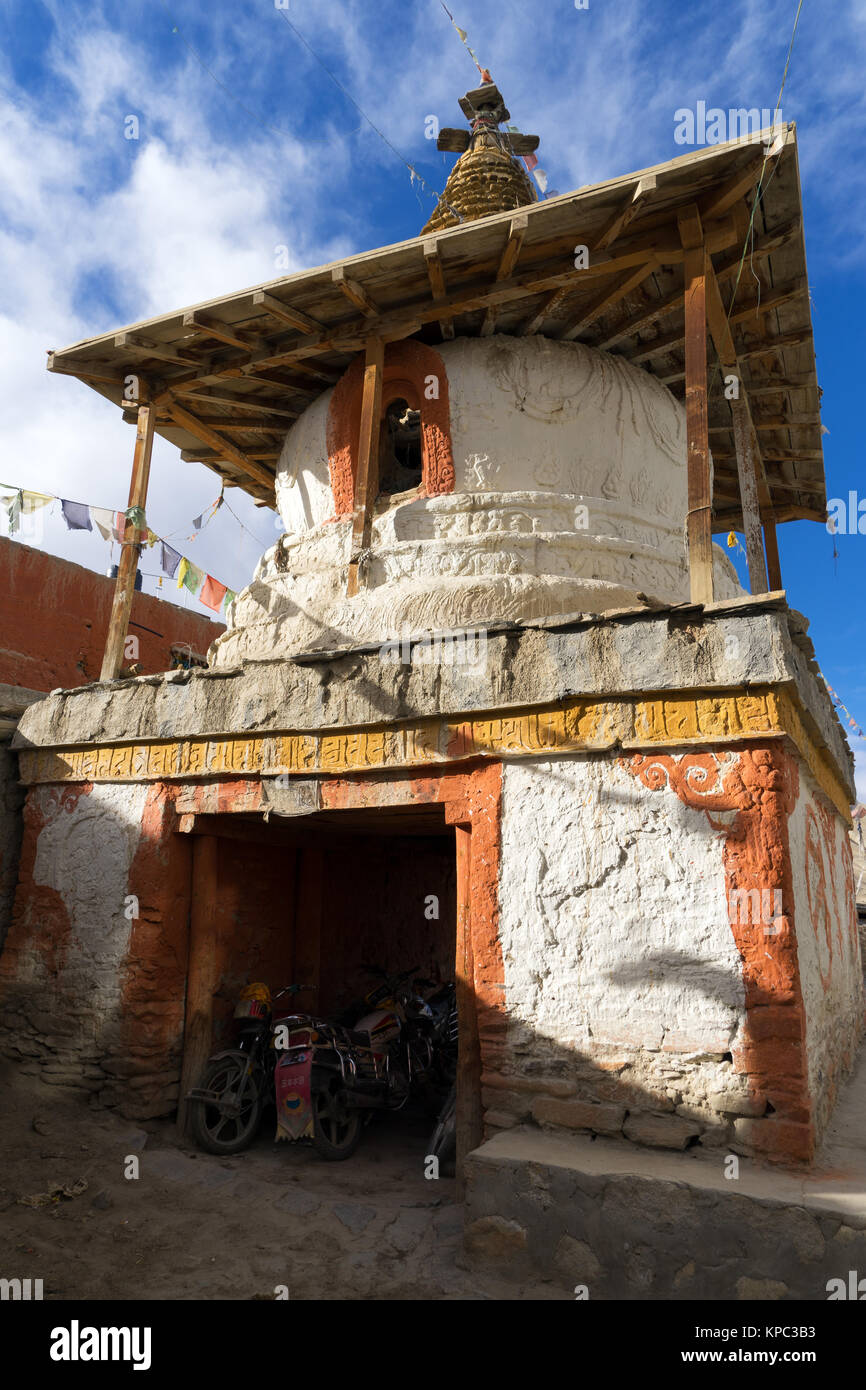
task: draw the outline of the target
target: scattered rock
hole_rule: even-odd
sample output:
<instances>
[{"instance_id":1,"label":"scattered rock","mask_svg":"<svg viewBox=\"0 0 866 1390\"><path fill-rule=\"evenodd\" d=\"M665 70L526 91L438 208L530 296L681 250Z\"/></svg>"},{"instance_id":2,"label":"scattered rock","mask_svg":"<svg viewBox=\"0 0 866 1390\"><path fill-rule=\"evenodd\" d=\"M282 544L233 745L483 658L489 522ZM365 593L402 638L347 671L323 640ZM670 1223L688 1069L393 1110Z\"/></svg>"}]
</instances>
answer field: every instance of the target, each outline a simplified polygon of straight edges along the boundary
<instances>
[{"instance_id":1,"label":"scattered rock","mask_svg":"<svg viewBox=\"0 0 866 1390\"><path fill-rule=\"evenodd\" d=\"M51 1126L46 1118L39 1116L35 1116L32 1121L32 1129L37 1133L46 1136L51 1134Z\"/></svg>"},{"instance_id":2,"label":"scattered rock","mask_svg":"<svg viewBox=\"0 0 866 1390\"><path fill-rule=\"evenodd\" d=\"M90 1205L97 1210L108 1210L113 1204L113 1200L110 1194L106 1191L102 1191L95 1196Z\"/></svg>"},{"instance_id":3,"label":"scattered rock","mask_svg":"<svg viewBox=\"0 0 866 1390\"><path fill-rule=\"evenodd\" d=\"M401 1253L407 1253L418 1245L423 1237L430 1229L431 1219L429 1215L422 1211L403 1210L387 1228L384 1233L390 1245Z\"/></svg>"},{"instance_id":4,"label":"scattered rock","mask_svg":"<svg viewBox=\"0 0 866 1390\"><path fill-rule=\"evenodd\" d=\"M499 1260L508 1258L525 1251L527 1244L527 1230L518 1223L496 1215L476 1219L467 1230L465 1237L465 1247L470 1256L481 1259Z\"/></svg>"},{"instance_id":5,"label":"scattered rock","mask_svg":"<svg viewBox=\"0 0 866 1390\"><path fill-rule=\"evenodd\" d=\"M602 1275L602 1267L589 1245L566 1234L559 1240L554 1256L554 1263L558 1271L569 1285L577 1283L584 1284L591 1288L592 1284Z\"/></svg>"},{"instance_id":6,"label":"scattered rock","mask_svg":"<svg viewBox=\"0 0 866 1390\"><path fill-rule=\"evenodd\" d=\"M783 1283L769 1279L754 1279L744 1276L736 1281L736 1296L739 1301L773 1301L781 1299L788 1293L787 1285Z\"/></svg>"}]
</instances>

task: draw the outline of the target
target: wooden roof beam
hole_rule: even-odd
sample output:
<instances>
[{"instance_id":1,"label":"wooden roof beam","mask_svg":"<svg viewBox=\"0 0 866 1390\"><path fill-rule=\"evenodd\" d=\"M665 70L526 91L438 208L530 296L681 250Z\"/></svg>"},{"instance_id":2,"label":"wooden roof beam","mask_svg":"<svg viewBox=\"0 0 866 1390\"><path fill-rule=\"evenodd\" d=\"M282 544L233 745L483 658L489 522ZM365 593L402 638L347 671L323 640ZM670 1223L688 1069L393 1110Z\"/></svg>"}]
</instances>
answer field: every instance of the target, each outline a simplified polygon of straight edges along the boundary
<instances>
[{"instance_id":1,"label":"wooden roof beam","mask_svg":"<svg viewBox=\"0 0 866 1390\"><path fill-rule=\"evenodd\" d=\"M263 308L274 318L306 334L314 334L324 331L324 326L321 322L302 312L286 305L264 290L258 290L253 293L253 303L255 307Z\"/></svg>"},{"instance_id":2,"label":"wooden roof beam","mask_svg":"<svg viewBox=\"0 0 866 1390\"><path fill-rule=\"evenodd\" d=\"M346 267L341 265L334 268L332 272L332 281L340 290L349 301L370 318L379 316L381 311L373 301L364 287L361 283L347 274Z\"/></svg>"},{"instance_id":3,"label":"wooden roof beam","mask_svg":"<svg viewBox=\"0 0 866 1390\"><path fill-rule=\"evenodd\" d=\"M188 311L183 316L183 327L192 329L205 336L248 351L257 347L259 343L258 339L250 335L245 336L232 329L209 315L194 311Z\"/></svg>"},{"instance_id":4,"label":"wooden roof beam","mask_svg":"<svg viewBox=\"0 0 866 1390\"><path fill-rule=\"evenodd\" d=\"M580 310L577 317L572 319L558 336L560 341L572 341L593 324L604 311L618 302L643 282L657 266L656 260L652 257L642 265L618 278L613 286L602 295L594 300L591 305Z\"/></svg>"},{"instance_id":5,"label":"wooden roof beam","mask_svg":"<svg viewBox=\"0 0 866 1390\"><path fill-rule=\"evenodd\" d=\"M720 188L708 193L699 203L700 216L704 222L709 222L724 215L755 186L764 168L770 169L785 147L784 143L776 142L765 158L764 152L754 156Z\"/></svg>"},{"instance_id":6,"label":"wooden roof beam","mask_svg":"<svg viewBox=\"0 0 866 1390\"><path fill-rule=\"evenodd\" d=\"M627 226L644 210L645 206L657 189L657 179L655 175L645 175L636 182L629 197L605 227L598 238L593 240L592 250L601 250L613 244Z\"/></svg>"},{"instance_id":7,"label":"wooden roof beam","mask_svg":"<svg viewBox=\"0 0 866 1390\"><path fill-rule=\"evenodd\" d=\"M238 467L247 477L273 491L275 478L264 468L228 441L224 440L214 429L174 402L169 405L169 412L176 423Z\"/></svg>"},{"instance_id":8,"label":"wooden roof beam","mask_svg":"<svg viewBox=\"0 0 866 1390\"><path fill-rule=\"evenodd\" d=\"M527 213L520 213L511 219L507 237L495 276L494 283L510 278L519 257L528 225ZM487 308L480 332L480 336L489 336L494 330L498 311L496 305L491 305Z\"/></svg>"},{"instance_id":9,"label":"wooden roof beam","mask_svg":"<svg viewBox=\"0 0 866 1390\"><path fill-rule=\"evenodd\" d=\"M202 363L201 359L187 352L176 349L167 344L155 342L141 335L127 332L115 334L114 343L115 348L129 352L134 356L156 359L187 366L200 367Z\"/></svg>"},{"instance_id":10,"label":"wooden roof beam","mask_svg":"<svg viewBox=\"0 0 866 1390\"><path fill-rule=\"evenodd\" d=\"M423 240L423 252L432 296L434 300L445 300L447 293L444 272L438 240L434 236ZM452 339L456 336L452 319L444 319L440 321L439 326L443 339Z\"/></svg>"}]
</instances>

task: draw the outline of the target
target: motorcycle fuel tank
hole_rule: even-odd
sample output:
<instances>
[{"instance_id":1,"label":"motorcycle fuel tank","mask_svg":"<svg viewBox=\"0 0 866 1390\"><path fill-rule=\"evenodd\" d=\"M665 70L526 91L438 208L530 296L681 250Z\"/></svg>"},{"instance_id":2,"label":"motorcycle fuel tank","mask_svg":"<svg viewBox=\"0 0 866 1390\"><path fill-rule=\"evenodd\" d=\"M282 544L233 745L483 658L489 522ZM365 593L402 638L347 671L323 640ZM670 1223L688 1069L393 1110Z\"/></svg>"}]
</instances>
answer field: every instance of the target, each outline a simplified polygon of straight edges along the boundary
<instances>
[{"instance_id":1,"label":"motorcycle fuel tank","mask_svg":"<svg viewBox=\"0 0 866 1390\"><path fill-rule=\"evenodd\" d=\"M377 1010L361 1018L354 1026L355 1031L368 1033L371 1040L371 1045L374 1049L383 1048L386 1044L399 1036L401 1029L401 1023L398 1015L390 1010Z\"/></svg>"}]
</instances>

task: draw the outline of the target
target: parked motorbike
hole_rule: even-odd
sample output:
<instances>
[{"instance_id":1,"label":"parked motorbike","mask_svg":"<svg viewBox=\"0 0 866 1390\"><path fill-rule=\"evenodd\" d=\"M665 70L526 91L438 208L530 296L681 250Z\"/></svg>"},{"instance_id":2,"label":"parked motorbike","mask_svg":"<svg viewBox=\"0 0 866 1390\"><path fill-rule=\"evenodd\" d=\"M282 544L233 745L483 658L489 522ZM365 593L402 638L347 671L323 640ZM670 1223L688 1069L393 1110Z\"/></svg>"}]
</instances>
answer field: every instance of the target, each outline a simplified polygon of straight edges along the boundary
<instances>
[{"instance_id":1,"label":"parked motorbike","mask_svg":"<svg viewBox=\"0 0 866 1390\"><path fill-rule=\"evenodd\" d=\"M273 998L266 984L254 983L243 989L234 1011L237 1036L235 1046L212 1055L207 1061L198 1086L187 1093L190 1133L200 1148L212 1153L226 1155L242 1151L252 1143L259 1128L265 1103L273 1093L273 1075L276 1058L272 1042L273 1005L280 997L300 993L303 986L291 985L279 991Z\"/></svg>"},{"instance_id":2,"label":"parked motorbike","mask_svg":"<svg viewBox=\"0 0 866 1390\"><path fill-rule=\"evenodd\" d=\"M329 1160L347 1159L357 1148L365 1116L378 1109L402 1110L423 1081L430 1082L438 1069L447 1067L446 1051L450 1046L453 986L444 986L429 1003L420 989L425 986L436 989L429 980L410 985L418 967L391 977L377 967L367 967L383 981L366 995L353 1027L343 1022L327 1023L301 1014L283 1021L283 1030L277 1030L277 1046L281 1051L274 1074L277 1106L277 1138L292 1140L311 1138L318 1151ZM355 1007L342 1016L351 1020L357 1013Z\"/></svg>"},{"instance_id":3,"label":"parked motorbike","mask_svg":"<svg viewBox=\"0 0 866 1390\"><path fill-rule=\"evenodd\" d=\"M454 1075L456 1064L456 1014L453 985L436 986L430 981L411 982L417 968L393 977L371 966L383 981L343 1017L356 1020L352 1026L303 1013L276 1011L276 1002L305 988L294 983L273 996L263 983L247 986L233 1013L239 1030L236 1045L209 1058L198 1086L188 1093L191 1133L200 1147L215 1154L237 1153L251 1144L258 1130L265 1104L273 1097L277 1113L277 1139L309 1140L326 1160L344 1160L356 1150L364 1123L376 1109L401 1110L420 1088L432 1088L437 1108Z\"/></svg>"}]
</instances>

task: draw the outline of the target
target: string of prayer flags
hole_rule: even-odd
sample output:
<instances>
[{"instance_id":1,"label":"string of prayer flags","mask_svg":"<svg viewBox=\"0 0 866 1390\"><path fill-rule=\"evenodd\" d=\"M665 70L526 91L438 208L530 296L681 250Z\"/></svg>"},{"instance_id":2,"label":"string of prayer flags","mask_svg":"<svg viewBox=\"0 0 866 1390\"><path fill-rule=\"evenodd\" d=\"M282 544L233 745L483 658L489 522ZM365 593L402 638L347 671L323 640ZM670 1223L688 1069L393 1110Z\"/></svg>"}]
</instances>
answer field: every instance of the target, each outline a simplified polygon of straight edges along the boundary
<instances>
[{"instance_id":1,"label":"string of prayer flags","mask_svg":"<svg viewBox=\"0 0 866 1390\"><path fill-rule=\"evenodd\" d=\"M468 43L468 36L467 32L458 26L443 0L439 0L443 8L451 23L470 55L480 75L483 83L488 83L492 81L491 75L487 69L482 67L475 52Z\"/></svg>"},{"instance_id":2,"label":"string of prayer flags","mask_svg":"<svg viewBox=\"0 0 866 1390\"><path fill-rule=\"evenodd\" d=\"M177 588L186 587L191 594L197 595L205 577L204 572L190 563L186 557L182 556L177 579Z\"/></svg>"},{"instance_id":3,"label":"string of prayer flags","mask_svg":"<svg viewBox=\"0 0 866 1390\"><path fill-rule=\"evenodd\" d=\"M94 526L105 541L124 542L128 524L132 525L147 548L160 545L160 567L163 575L176 580L178 589L184 587L215 613L233 601L237 593L197 567L149 527L144 509L135 505L123 511L113 511L0 483L0 507L6 508L10 536L19 530L21 514L28 515L58 500L68 530L92 531ZM224 490L192 523L198 529L207 525L225 502ZM158 587L162 587L163 580L159 576Z\"/></svg>"},{"instance_id":4,"label":"string of prayer flags","mask_svg":"<svg viewBox=\"0 0 866 1390\"><path fill-rule=\"evenodd\" d=\"M842 711L847 718L849 727L861 738L866 738L863 730L846 707L830 684L824 679L825 683L833 701L838 708Z\"/></svg>"},{"instance_id":5,"label":"string of prayer flags","mask_svg":"<svg viewBox=\"0 0 866 1390\"><path fill-rule=\"evenodd\" d=\"M208 574L205 579L198 598L201 603L216 612L221 608L227 592L227 587Z\"/></svg>"}]
</instances>

